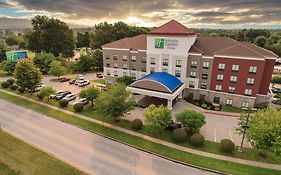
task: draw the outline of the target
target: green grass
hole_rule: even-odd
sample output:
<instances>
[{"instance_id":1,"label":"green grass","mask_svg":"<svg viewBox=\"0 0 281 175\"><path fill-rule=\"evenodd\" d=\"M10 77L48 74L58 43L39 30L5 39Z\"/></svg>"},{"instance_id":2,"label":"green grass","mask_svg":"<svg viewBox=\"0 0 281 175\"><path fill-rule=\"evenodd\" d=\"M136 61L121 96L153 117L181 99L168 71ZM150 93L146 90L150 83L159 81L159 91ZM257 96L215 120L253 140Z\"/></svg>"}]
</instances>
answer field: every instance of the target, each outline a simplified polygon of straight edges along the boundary
<instances>
[{"instance_id":1,"label":"green grass","mask_svg":"<svg viewBox=\"0 0 281 175\"><path fill-rule=\"evenodd\" d=\"M224 112L228 112L239 113L243 113L244 111L240 108L238 108L230 106L224 105L226 106L222 106L222 110L220 111Z\"/></svg>"},{"instance_id":2,"label":"green grass","mask_svg":"<svg viewBox=\"0 0 281 175\"><path fill-rule=\"evenodd\" d=\"M2 70L0 70L0 77L5 77L9 76L8 73Z\"/></svg>"},{"instance_id":3,"label":"green grass","mask_svg":"<svg viewBox=\"0 0 281 175\"><path fill-rule=\"evenodd\" d=\"M103 79L94 79L96 80L91 80L90 82L102 84L105 84L105 80Z\"/></svg>"},{"instance_id":4,"label":"green grass","mask_svg":"<svg viewBox=\"0 0 281 175\"><path fill-rule=\"evenodd\" d=\"M240 175L250 175L254 174L256 175L281 174L281 171L267 169L258 167L254 167L235 163L200 156L181 151L176 149L159 144L128 134L109 128L76 117L62 112L45 107L39 104L34 103L2 92L0 92L0 98L11 102L19 105L25 107L29 108L46 115L54 118L90 131L99 134L106 136L148 151L168 157L174 159L193 165L221 171L228 173Z\"/></svg>"},{"instance_id":5,"label":"green grass","mask_svg":"<svg viewBox=\"0 0 281 175\"><path fill-rule=\"evenodd\" d=\"M4 132L0 131L0 174L3 175L47 175L45 174L52 175L86 175L81 172L67 164L43 152Z\"/></svg>"}]
</instances>

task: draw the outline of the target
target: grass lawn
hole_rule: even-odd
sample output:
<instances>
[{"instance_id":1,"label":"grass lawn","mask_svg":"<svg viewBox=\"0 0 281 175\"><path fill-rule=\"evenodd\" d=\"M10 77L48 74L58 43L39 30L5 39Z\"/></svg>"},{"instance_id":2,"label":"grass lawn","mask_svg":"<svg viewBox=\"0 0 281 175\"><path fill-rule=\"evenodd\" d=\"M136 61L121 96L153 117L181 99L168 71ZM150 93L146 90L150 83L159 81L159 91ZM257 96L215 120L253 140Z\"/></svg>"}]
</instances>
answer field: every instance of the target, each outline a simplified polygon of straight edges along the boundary
<instances>
[{"instance_id":1,"label":"grass lawn","mask_svg":"<svg viewBox=\"0 0 281 175\"><path fill-rule=\"evenodd\" d=\"M230 112L237 113L241 113L246 112L241 109L243 108L238 108L230 106L224 105L223 107L222 105L222 110L220 111L225 112Z\"/></svg>"},{"instance_id":2,"label":"grass lawn","mask_svg":"<svg viewBox=\"0 0 281 175\"><path fill-rule=\"evenodd\" d=\"M49 156L49 155L14 137L4 132L0 131L0 174L3 175L47 175L45 174L52 175L85 175L85 174L65 163L53 157Z\"/></svg>"},{"instance_id":3,"label":"grass lawn","mask_svg":"<svg viewBox=\"0 0 281 175\"><path fill-rule=\"evenodd\" d=\"M90 82L102 84L105 84L105 80L103 79L94 79L96 80L91 80Z\"/></svg>"},{"instance_id":4,"label":"grass lawn","mask_svg":"<svg viewBox=\"0 0 281 175\"><path fill-rule=\"evenodd\" d=\"M5 77L10 75L6 74L8 73L2 70L0 70L0 77Z\"/></svg>"},{"instance_id":5,"label":"grass lawn","mask_svg":"<svg viewBox=\"0 0 281 175\"><path fill-rule=\"evenodd\" d=\"M75 125L93 132L99 134L106 136L137 147L155 153L174 159L187 163L198 166L221 171L233 174L244 175L248 175L253 174L257 175L280 174L281 171L267 169L239 164L205 157L199 156L181 151L170 147L165 146L128 134L90 122L56 110L51 109L35 103L1 92L0 93L0 98L11 102L19 105L25 107L29 108L46 115L73 125Z\"/></svg>"}]
</instances>

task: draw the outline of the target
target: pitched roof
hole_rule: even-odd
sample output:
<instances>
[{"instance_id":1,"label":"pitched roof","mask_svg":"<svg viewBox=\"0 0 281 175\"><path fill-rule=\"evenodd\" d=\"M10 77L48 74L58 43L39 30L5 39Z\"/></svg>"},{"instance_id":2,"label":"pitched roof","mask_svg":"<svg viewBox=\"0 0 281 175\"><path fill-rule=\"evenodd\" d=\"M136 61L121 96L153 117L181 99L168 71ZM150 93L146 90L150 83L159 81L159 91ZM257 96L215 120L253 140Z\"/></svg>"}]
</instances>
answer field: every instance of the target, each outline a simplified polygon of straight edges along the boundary
<instances>
[{"instance_id":1,"label":"pitched roof","mask_svg":"<svg viewBox=\"0 0 281 175\"><path fill-rule=\"evenodd\" d=\"M168 22L159 27L152 30L149 34L154 35L195 35L196 33L190 29L181 24L175 20L172 20Z\"/></svg>"},{"instance_id":2,"label":"pitched roof","mask_svg":"<svg viewBox=\"0 0 281 175\"><path fill-rule=\"evenodd\" d=\"M240 57L255 58L264 58L264 56L258 53L251 50L243 45L239 43L233 46L222 50L213 54L217 55L230 56Z\"/></svg>"},{"instance_id":3,"label":"pitched roof","mask_svg":"<svg viewBox=\"0 0 281 175\"><path fill-rule=\"evenodd\" d=\"M246 42L239 42L242 44L250 49L251 49L256 52L267 57L278 57L278 55L277 55L271 51L260 47L250 43Z\"/></svg>"},{"instance_id":4,"label":"pitched roof","mask_svg":"<svg viewBox=\"0 0 281 175\"><path fill-rule=\"evenodd\" d=\"M139 36L132 37L128 37L115 41L112 42L104 45L102 45L102 47L107 48L117 48L121 49L138 50L146 50L147 39L147 35L137 35Z\"/></svg>"}]
</instances>

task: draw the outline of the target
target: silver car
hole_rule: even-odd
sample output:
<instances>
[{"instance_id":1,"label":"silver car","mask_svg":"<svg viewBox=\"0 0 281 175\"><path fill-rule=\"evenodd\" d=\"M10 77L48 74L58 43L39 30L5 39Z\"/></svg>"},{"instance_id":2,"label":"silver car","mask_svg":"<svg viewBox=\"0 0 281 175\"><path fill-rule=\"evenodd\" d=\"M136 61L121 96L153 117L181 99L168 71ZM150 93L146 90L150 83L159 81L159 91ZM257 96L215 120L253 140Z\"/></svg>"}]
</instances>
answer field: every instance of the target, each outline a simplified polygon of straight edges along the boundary
<instances>
[{"instance_id":1,"label":"silver car","mask_svg":"<svg viewBox=\"0 0 281 175\"><path fill-rule=\"evenodd\" d=\"M66 100L71 101L76 99L76 94L69 94L67 95L63 98L62 99Z\"/></svg>"}]
</instances>

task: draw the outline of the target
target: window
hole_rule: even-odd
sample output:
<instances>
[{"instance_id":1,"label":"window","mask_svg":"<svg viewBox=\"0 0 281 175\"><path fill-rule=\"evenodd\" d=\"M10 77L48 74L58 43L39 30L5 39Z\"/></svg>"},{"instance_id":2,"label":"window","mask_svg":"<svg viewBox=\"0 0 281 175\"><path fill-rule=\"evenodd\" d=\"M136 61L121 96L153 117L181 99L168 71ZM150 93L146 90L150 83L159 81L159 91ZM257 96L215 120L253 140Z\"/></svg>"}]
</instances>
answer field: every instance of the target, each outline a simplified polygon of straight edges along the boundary
<instances>
[{"instance_id":1,"label":"window","mask_svg":"<svg viewBox=\"0 0 281 175\"><path fill-rule=\"evenodd\" d=\"M244 102L246 101L242 102L242 103L241 107L244 108L248 108L249 106L249 102Z\"/></svg>"},{"instance_id":2,"label":"window","mask_svg":"<svg viewBox=\"0 0 281 175\"><path fill-rule=\"evenodd\" d=\"M155 65L155 58L151 58L150 60L152 65Z\"/></svg>"},{"instance_id":3,"label":"window","mask_svg":"<svg viewBox=\"0 0 281 175\"><path fill-rule=\"evenodd\" d=\"M127 72L123 72L123 76L127 76Z\"/></svg>"},{"instance_id":4,"label":"window","mask_svg":"<svg viewBox=\"0 0 281 175\"><path fill-rule=\"evenodd\" d=\"M110 63L106 63L106 67L110 67Z\"/></svg>"},{"instance_id":5,"label":"window","mask_svg":"<svg viewBox=\"0 0 281 175\"><path fill-rule=\"evenodd\" d=\"M150 68L150 73L154 73L155 72L155 68L153 67Z\"/></svg>"},{"instance_id":6,"label":"window","mask_svg":"<svg viewBox=\"0 0 281 175\"><path fill-rule=\"evenodd\" d=\"M237 76L231 76L230 78L230 82L237 82Z\"/></svg>"},{"instance_id":7,"label":"window","mask_svg":"<svg viewBox=\"0 0 281 175\"><path fill-rule=\"evenodd\" d=\"M106 73L107 75L111 75L110 70L107 70Z\"/></svg>"},{"instance_id":8,"label":"window","mask_svg":"<svg viewBox=\"0 0 281 175\"><path fill-rule=\"evenodd\" d=\"M252 92L252 90L250 89L245 89L245 93L244 94L248 96L251 96Z\"/></svg>"},{"instance_id":9,"label":"window","mask_svg":"<svg viewBox=\"0 0 281 175\"><path fill-rule=\"evenodd\" d=\"M136 56L134 54L131 58L133 63L134 62L136 61Z\"/></svg>"},{"instance_id":10,"label":"window","mask_svg":"<svg viewBox=\"0 0 281 175\"><path fill-rule=\"evenodd\" d=\"M238 71L239 69L239 65L232 65L232 71Z\"/></svg>"},{"instance_id":11,"label":"window","mask_svg":"<svg viewBox=\"0 0 281 175\"><path fill-rule=\"evenodd\" d=\"M249 85L253 85L254 83L254 78L248 78L247 81L248 86Z\"/></svg>"},{"instance_id":12,"label":"window","mask_svg":"<svg viewBox=\"0 0 281 175\"><path fill-rule=\"evenodd\" d=\"M215 90L217 91L221 91L222 90L222 86L220 85L216 85Z\"/></svg>"},{"instance_id":13,"label":"window","mask_svg":"<svg viewBox=\"0 0 281 175\"><path fill-rule=\"evenodd\" d=\"M131 73L131 77L134 79L136 79L136 73Z\"/></svg>"},{"instance_id":14,"label":"window","mask_svg":"<svg viewBox=\"0 0 281 175\"><path fill-rule=\"evenodd\" d=\"M144 66L142 66L141 69L142 72L146 72L146 67Z\"/></svg>"},{"instance_id":15,"label":"window","mask_svg":"<svg viewBox=\"0 0 281 175\"><path fill-rule=\"evenodd\" d=\"M205 100L206 96L205 94L199 94L199 100Z\"/></svg>"},{"instance_id":16,"label":"window","mask_svg":"<svg viewBox=\"0 0 281 175\"><path fill-rule=\"evenodd\" d=\"M197 77L196 76L196 72L195 71L191 71L190 73L190 77L193 78Z\"/></svg>"},{"instance_id":17,"label":"window","mask_svg":"<svg viewBox=\"0 0 281 175\"><path fill-rule=\"evenodd\" d=\"M127 69L128 68L127 64L123 64L123 69Z\"/></svg>"},{"instance_id":18,"label":"window","mask_svg":"<svg viewBox=\"0 0 281 175\"><path fill-rule=\"evenodd\" d=\"M208 79L208 73L202 73L202 79Z\"/></svg>"},{"instance_id":19,"label":"window","mask_svg":"<svg viewBox=\"0 0 281 175\"><path fill-rule=\"evenodd\" d=\"M220 97L214 97L213 100L214 103L216 104L220 104Z\"/></svg>"},{"instance_id":20,"label":"window","mask_svg":"<svg viewBox=\"0 0 281 175\"><path fill-rule=\"evenodd\" d=\"M144 55L142 58L142 63L146 63L146 57Z\"/></svg>"},{"instance_id":21,"label":"window","mask_svg":"<svg viewBox=\"0 0 281 175\"><path fill-rule=\"evenodd\" d=\"M194 88L195 86L195 81L189 81L189 86L190 88Z\"/></svg>"},{"instance_id":22,"label":"window","mask_svg":"<svg viewBox=\"0 0 281 175\"><path fill-rule=\"evenodd\" d=\"M194 68L196 68L197 64L197 61L192 61L191 63L191 67Z\"/></svg>"},{"instance_id":23,"label":"window","mask_svg":"<svg viewBox=\"0 0 281 175\"><path fill-rule=\"evenodd\" d=\"M176 67L181 67L181 60L176 60Z\"/></svg>"},{"instance_id":24,"label":"window","mask_svg":"<svg viewBox=\"0 0 281 175\"><path fill-rule=\"evenodd\" d=\"M123 61L127 61L127 55L123 55Z\"/></svg>"},{"instance_id":25,"label":"window","mask_svg":"<svg viewBox=\"0 0 281 175\"><path fill-rule=\"evenodd\" d=\"M223 79L223 75L222 74L218 74L217 76L217 80L218 80L222 81Z\"/></svg>"},{"instance_id":26,"label":"window","mask_svg":"<svg viewBox=\"0 0 281 175\"><path fill-rule=\"evenodd\" d=\"M113 55L113 60L117 60L118 58L118 56L117 55Z\"/></svg>"},{"instance_id":27,"label":"window","mask_svg":"<svg viewBox=\"0 0 281 175\"><path fill-rule=\"evenodd\" d=\"M114 76L118 76L118 75L117 71L114 71Z\"/></svg>"},{"instance_id":28,"label":"window","mask_svg":"<svg viewBox=\"0 0 281 175\"><path fill-rule=\"evenodd\" d=\"M162 72L168 72L168 69L164 68L163 67Z\"/></svg>"},{"instance_id":29,"label":"window","mask_svg":"<svg viewBox=\"0 0 281 175\"><path fill-rule=\"evenodd\" d=\"M233 102L233 100L231 99L227 99L226 101L226 105L232 106Z\"/></svg>"},{"instance_id":30,"label":"window","mask_svg":"<svg viewBox=\"0 0 281 175\"><path fill-rule=\"evenodd\" d=\"M235 87L229 87L228 89L228 93L234 93L235 91Z\"/></svg>"},{"instance_id":31,"label":"window","mask_svg":"<svg viewBox=\"0 0 281 175\"><path fill-rule=\"evenodd\" d=\"M209 67L209 62L203 62L203 67L204 69L208 69Z\"/></svg>"},{"instance_id":32,"label":"window","mask_svg":"<svg viewBox=\"0 0 281 175\"><path fill-rule=\"evenodd\" d=\"M106 59L110 59L108 55L107 54Z\"/></svg>"},{"instance_id":33,"label":"window","mask_svg":"<svg viewBox=\"0 0 281 175\"><path fill-rule=\"evenodd\" d=\"M118 64L116 63L114 63L114 68L118 68Z\"/></svg>"},{"instance_id":34,"label":"window","mask_svg":"<svg viewBox=\"0 0 281 175\"><path fill-rule=\"evenodd\" d=\"M218 68L220 70L224 70L225 68L225 64L219 63Z\"/></svg>"},{"instance_id":35,"label":"window","mask_svg":"<svg viewBox=\"0 0 281 175\"><path fill-rule=\"evenodd\" d=\"M180 70L176 70L175 73L176 78L177 77L181 77L181 71Z\"/></svg>"},{"instance_id":36,"label":"window","mask_svg":"<svg viewBox=\"0 0 281 175\"><path fill-rule=\"evenodd\" d=\"M163 66L168 66L168 59L163 59Z\"/></svg>"},{"instance_id":37,"label":"window","mask_svg":"<svg viewBox=\"0 0 281 175\"><path fill-rule=\"evenodd\" d=\"M206 89L207 87L207 83L201 83L200 86L201 89Z\"/></svg>"},{"instance_id":38,"label":"window","mask_svg":"<svg viewBox=\"0 0 281 175\"><path fill-rule=\"evenodd\" d=\"M249 73L256 73L257 69L257 67L255 66L250 66L249 71Z\"/></svg>"},{"instance_id":39,"label":"window","mask_svg":"<svg viewBox=\"0 0 281 175\"><path fill-rule=\"evenodd\" d=\"M134 64L131 65L132 70L136 70L136 65Z\"/></svg>"}]
</instances>

